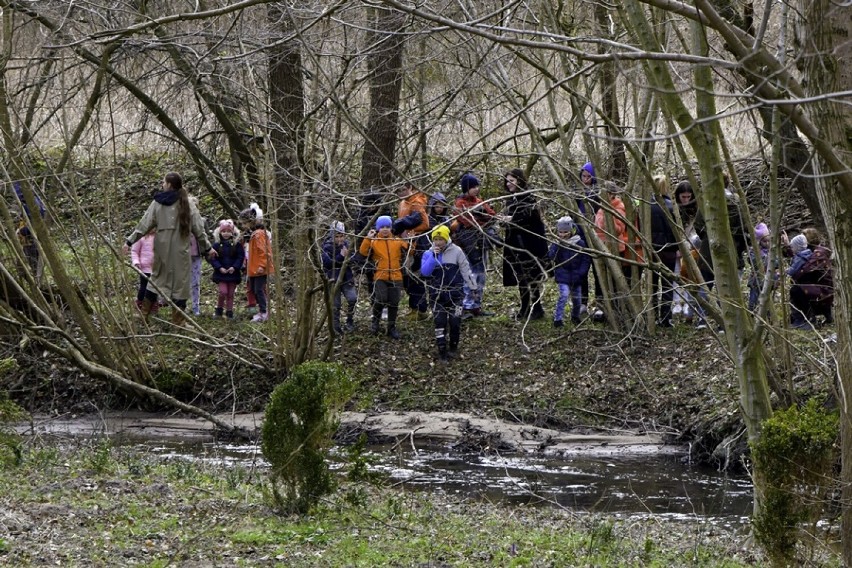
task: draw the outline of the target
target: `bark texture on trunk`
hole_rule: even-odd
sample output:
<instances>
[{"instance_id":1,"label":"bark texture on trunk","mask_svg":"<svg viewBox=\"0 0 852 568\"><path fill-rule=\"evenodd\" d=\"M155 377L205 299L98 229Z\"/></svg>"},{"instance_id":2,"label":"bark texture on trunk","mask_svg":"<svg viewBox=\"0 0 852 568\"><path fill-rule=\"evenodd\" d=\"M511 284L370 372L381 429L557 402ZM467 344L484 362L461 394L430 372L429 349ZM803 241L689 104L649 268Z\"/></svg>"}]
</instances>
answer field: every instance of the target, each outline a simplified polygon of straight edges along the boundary
<instances>
[{"instance_id":1,"label":"bark texture on trunk","mask_svg":"<svg viewBox=\"0 0 852 568\"><path fill-rule=\"evenodd\" d=\"M845 177L835 175L823 160L815 160L814 167L816 190L824 215L831 247L834 251L835 319L838 333L837 368L840 391L842 474L842 547L844 566L852 566L852 455L852 316L852 278L846 277L852 265L852 188ZM801 51L799 61L803 74L806 93L817 98L833 92L848 92L852 86L852 13L848 6L828 0L814 0L800 2L800 19L798 31ZM852 115L846 95L846 105L840 96L822 98L805 106L805 111L812 122L819 128L820 136L830 144L847 169L852 167Z\"/></svg>"},{"instance_id":2,"label":"bark texture on trunk","mask_svg":"<svg viewBox=\"0 0 852 568\"><path fill-rule=\"evenodd\" d=\"M362 157L361 182L361 189L384 188L393 184L396 178L394 163L399 124L399 106L403 77L402 64L403 60L404 36L400 33L405 23L405 16L401 12L375 7L371 19L375 31L370 34L370 54L368 58L368 68L370 79L370 107L368 121L365 131L365 144Z\"/></svg>"}]
</instances>

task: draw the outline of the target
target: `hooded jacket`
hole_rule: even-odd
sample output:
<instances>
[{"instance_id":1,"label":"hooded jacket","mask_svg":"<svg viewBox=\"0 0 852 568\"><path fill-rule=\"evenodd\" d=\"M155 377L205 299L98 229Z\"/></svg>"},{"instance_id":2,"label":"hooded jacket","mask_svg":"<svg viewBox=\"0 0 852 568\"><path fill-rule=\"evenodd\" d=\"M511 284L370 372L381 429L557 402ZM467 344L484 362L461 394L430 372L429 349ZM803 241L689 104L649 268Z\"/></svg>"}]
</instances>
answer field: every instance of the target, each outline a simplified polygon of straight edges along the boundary
<instances>
[{"instance_id":1,"label":"hooded jacket","mask_svg":"<svg viewBox=\"0 0 852 568\"><path fill-rule=\"evenodd\" d=\"M321 258L324 271L326 277L329 281L334 282L338 280L345 258L340 251L344 248L351 252L351 248L348 239L344 240L341 245L337 245L334 240L335 230L330 232L323 244ZM353 275L350 262L346 268L342 282L348 283L353 281Z\"/></svg>"},{"instance_id":2,"label":"hooded jacket","mask_svg":"<svg viewBox=\"0 0 852 568\"><path fill-rule=\"evenodd\" d=\"M429 229L429 225L428 214L426 210L428 197L420 191L416 191L401 201L398 210L398 218L404 218L414 213L420 214L420 223L407 230L413 235L419 235L425 232Z\"/></svg>"},{"instance_id":3,"label":"hooded jacket","mask_svg":"<svg viewBox=\"0 0 852 568\"><path fill-rule=\"evenodd\" d=\"M472 290L477 290L477 283L473 276L469 262L462 249L450 241L441 253L435 254L433 249L427 250L423 255L421 267L421 275L427 279L427 287L434 298L443 293L457 293L461 294L463 285L467 285Z\"/></svg>"},{"instance_id":4,"label":"hooded jacket","mask_svg":"<svg viewBox=\"0 0 852 568\"><path fill-rule=\"evenodd\" d=\"M132 233L126 239L127 244L132 245L155 227L156 233L154 244L154 260L151 277L152 291L175 300L185 300L190 298L190 235L181 235L178 218L178 204L179 192L170 190L157 193L143 216ZM190 202L190 232L197 238L201 252L206 254L212 246L204 230L202 218L194 204Z\"/></svg>"},{"instance_id":5,"label":"hooded jacket","mask_svg":"<svg viewBox=\"0 0 852 568\"><path fill-rule=\"evenodd\" d=\"M548 258L554 262L554 278L557 283L573 286L579 285L588 275L592 260L590 256L581 250L586 247L586 243L579 234L575 234L566 241L551 244L548 253Z\"/></svg>"}]
</instances>

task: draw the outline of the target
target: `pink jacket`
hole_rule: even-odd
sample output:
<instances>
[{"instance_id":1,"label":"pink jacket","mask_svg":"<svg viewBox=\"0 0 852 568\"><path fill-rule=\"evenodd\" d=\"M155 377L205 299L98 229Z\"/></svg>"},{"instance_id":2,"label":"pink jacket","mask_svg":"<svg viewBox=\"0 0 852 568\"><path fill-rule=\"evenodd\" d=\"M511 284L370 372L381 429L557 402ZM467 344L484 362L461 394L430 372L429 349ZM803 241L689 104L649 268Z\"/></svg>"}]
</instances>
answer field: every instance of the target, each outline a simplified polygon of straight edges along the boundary
<instances>
[{"instance_id":1,"label":"pink jacket","mask_svg":"<svg viewBox=\"0 0 852 568\"><path fill-rule=\"evenodd\" d=\"M132 264L139 267L142 272L149 275L153 271L154 253L154 244L155 234L147 234L131 246L131 254Z\"/></svg>"}]
</instances>

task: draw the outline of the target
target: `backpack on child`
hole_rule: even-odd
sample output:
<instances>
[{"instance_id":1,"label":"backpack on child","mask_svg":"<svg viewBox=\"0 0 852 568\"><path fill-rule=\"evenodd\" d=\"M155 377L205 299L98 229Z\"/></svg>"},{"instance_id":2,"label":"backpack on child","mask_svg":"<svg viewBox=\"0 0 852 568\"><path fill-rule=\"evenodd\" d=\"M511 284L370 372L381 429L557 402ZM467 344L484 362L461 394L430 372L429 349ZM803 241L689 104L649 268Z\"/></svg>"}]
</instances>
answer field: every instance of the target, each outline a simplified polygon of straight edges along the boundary
<instances>
[{"instance_id":1,"label":"backpack on child","mask_svg":"<svg viewBox=\"0 0 852 568\"><path fill-rule=\"evenodd\" d=\"M832 251L825 247L818 245L806 261L791 277L794 283L800 286L809 298L823 300L833 296L833 269L831 257Z\"/></svg>"}]
</instances>

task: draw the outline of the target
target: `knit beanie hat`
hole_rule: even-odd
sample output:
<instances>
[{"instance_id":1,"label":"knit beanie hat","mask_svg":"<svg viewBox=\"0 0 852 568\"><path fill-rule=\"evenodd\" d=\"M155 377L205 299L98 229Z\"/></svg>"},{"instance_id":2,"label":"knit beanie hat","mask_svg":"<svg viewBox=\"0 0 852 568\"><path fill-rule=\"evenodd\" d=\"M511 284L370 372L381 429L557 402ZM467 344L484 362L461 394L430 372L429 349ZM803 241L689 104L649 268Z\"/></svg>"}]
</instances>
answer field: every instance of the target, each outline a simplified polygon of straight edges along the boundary
<instances>
[{"instance_id":1,"label":"knit beanie hat","mask_svg":"<svg viewBox=\"0 0 852 568\"><path fill-rule=\"evenodd\" d=\"M449 242L450 238L450 231L448 227L444 225L439 225L433 230L431 234L432 240L439 238L445 241Z\"/></svg>"},{"instance_id":2,"label":"knit beanie hat","mask_svg":"<svg viewBox=\"0 0 852 568\"><path fill-rule=\"evenodd\" d=\"M461 177L460 182L461 191L466 194L471 188L480 186L480 182L477 177L470 173L466 173Z\"/></svg>"},{"instance_id":3,"label":"knit beanie hat","mask_svg":"<svg viewBox=\"0 0 852 568\"><path fill-rule=\"evenodd\" d=\"M575 229L575 224L573 220L570 216L564 216L557 220L557 231L562 232L567 232L572 233Z\"/></svg>"},{"instance_id":4,"label":"knit beanie hat","mask_svg":"<svg viewBox=\"0 0 852 568\"><path fill-rule=\"evenodd\" d=\"M391 228L392 224L392 220L390 216L381 216L377 218L376 224L376 228L379 229L387 228Z\"/></svg>"},{"instance_id":5,"label":"knit beanie hat","mask_svg":"<svg viewBox=\"0 0 852 568\"><path fill-rule=\"evenodd\" d=\"M224 219L219 222L218 228L220 233L227 232L233 234L235 233L235 226L234 222L230 219Z\"/></svg>"},{"instance_id":6,"label":"knit beanie hat","mask_svg":"<svg viewBox=\"0 0 852 568\"><path fill-rule=\"evenodd\" d=\"M339 221L333 221L331 224L330 229L332 233L344 233L345 231L345 226L343 222Z\"/></svg>"},{"instance_id":7,"label":"knit beanie hat","mask_svg":"<svg viewBox=\"0 0 852 568\"><path fill-rule=\"evenodd\" d=\"M806 249L808 244L805 235L799 234L790 241L790 248L794 255Z\"/></svg>"},{"instance_id":8,"label":"knit beanie hat","mask_svg":"<svg viewBox=\"0 0 852 568\"><path fill-rule=\"evenodd\" d=\"M762 240L764 237L769 236L770 232L768 226L764 223L760 223L755 226L755 236L758 241Z\"/></svg>"}]
</instances>

